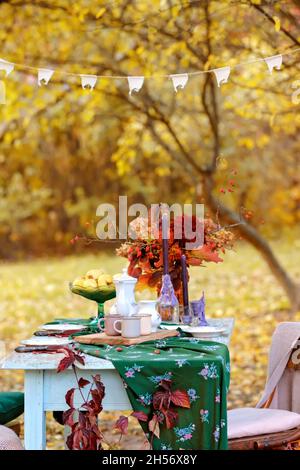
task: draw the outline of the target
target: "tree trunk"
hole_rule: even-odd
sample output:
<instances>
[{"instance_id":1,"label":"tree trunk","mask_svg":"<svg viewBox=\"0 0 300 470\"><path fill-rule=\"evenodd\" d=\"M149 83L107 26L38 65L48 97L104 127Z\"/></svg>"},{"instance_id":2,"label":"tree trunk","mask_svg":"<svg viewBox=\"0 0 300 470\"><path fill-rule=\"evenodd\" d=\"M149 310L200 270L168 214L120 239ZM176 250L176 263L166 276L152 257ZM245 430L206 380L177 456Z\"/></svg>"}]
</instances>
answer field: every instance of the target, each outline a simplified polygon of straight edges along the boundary
<instances>
[{"instance_id":1,"label":"tree trunk","mask_svg":"<svg viewBox=\"0 0 300 470\"><path fill-rule=\"evenodd\" d=\"M268 265L272 273L281 285L290 301L292 311L294 312L300 309L300 285L294 282L275 256L269 244L252 225L243 220L243 224L237 226L237 229L241 236L245 239L258 250ZM239 215L222 204L213 196L213 180L211 176L206 175L203 179L203 186L204 198L206 203L213 212L218 212L224 221L229 224L235 224L240 222L240 217Z\"/></svg>"}]
</instances>

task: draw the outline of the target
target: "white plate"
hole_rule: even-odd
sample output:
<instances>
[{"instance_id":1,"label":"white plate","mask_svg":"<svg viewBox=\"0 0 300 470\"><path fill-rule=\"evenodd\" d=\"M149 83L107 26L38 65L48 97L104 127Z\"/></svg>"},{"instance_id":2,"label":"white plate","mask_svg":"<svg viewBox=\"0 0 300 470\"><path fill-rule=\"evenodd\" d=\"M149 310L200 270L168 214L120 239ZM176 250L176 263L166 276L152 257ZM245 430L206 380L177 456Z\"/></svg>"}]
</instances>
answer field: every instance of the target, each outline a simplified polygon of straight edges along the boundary
<instances>
[{"instance_id":1,"label":"white plate","mask_svg":"<svg viewBox=\"0 0 300 470\"><path fill-rule=\"evenodd\" d=\"M44 337L43 337L38 337L34 338L31 338L26 340L22 340L21 343L22 345L31 346L46 346L51 345L60 346L70 344L72 341L67 338Z\"/></svg>"},{"instance_id":2,"label":"white plate","mask_svg":"<svg viewBox=\"0 0 300 470\"><path fill-rule=\"evenodd\" d=\"M81 330L85 328L85 326L76 324L70 324L64 323L66 324L45 324L39 327L39 330L54 330L58 331L77 330Z\"/></svg>"},{"instance_id":3,"label":"white plate","mask_svg":"<svg viewBox=\"0 0 300 470\"><path fill-rule=\"evenodd\" d=\"M226 332L227 328L224 326L225 327L204 326L195 327L182 325L181 328L184 332L190 333L195 337L214 337L220 335L225 332Z\"/></svg>"},{"instance_id":4,"label":"white plate","mask_svg":"<svg viewBox=\"0 0 300 470\"><path fill-rule=\"evenodd\" d=\"M165 324L161 324L161 328L163 329L172 330L176 330L180 327L182 326L179 324L176 325L172 324L169 325L164 323Z\"/></svg>"}]
</instances>

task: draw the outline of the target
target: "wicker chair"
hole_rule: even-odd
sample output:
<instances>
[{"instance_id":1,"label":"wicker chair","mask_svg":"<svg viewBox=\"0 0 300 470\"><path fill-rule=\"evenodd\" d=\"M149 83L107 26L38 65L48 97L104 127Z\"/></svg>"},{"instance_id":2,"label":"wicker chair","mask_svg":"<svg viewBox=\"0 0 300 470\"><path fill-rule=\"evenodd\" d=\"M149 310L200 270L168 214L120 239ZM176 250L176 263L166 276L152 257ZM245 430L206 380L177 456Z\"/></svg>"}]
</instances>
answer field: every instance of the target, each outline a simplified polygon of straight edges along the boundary
<instances>
[{"instance_id":1,"label":"wicker chair","mask_svg":"<svg viewBox=\"0 0 300 470\"><path fill-rule=\"evenodd\" d=\"M249 408L237 409L228 411L228 445L230 450L300 450L300 414L285 410L271 409L270 407L275 390L266 403L263 408ZM292 351L287 366L291 373L296 373L300 374L300 340ZM261 429L268 429L268 433L260 434Z\"/></svg>"}]
</instances>

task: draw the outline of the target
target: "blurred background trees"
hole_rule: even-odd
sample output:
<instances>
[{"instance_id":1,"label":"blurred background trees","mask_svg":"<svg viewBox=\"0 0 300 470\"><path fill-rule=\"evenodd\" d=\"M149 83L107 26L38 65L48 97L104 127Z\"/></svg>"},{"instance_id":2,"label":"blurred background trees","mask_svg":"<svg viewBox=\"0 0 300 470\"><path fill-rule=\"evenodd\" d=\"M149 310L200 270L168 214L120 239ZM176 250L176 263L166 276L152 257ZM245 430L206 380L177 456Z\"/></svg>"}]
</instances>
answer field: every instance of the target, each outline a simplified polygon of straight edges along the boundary
<instances>
[{"instance_id":1,"label":"blurred background trees","mask_svg":"<svg viewBox=\"0 0 300 470\"><path fill-rule=\"evenodd\" d=\"M130 202L205 202L212 215L218 212L223 223L239 221L242 213L245 224L239 227L240 235L258 249L285 290L294 307L299 305L299 290L266 241L294 232L300 220L299 130L300 124L299 105L292 101L296 81L300 79L299 52L285 57L282 69L270 75L264 62L233 69L228 84L218 88L212 75L208 74L191 77L185 89L175 94L170 80L166 78L147 79L140 93L129 96L126 79L99 79L93 93L82 89L78 78L64 75L58 71L107 75L162 75L215 68L290 51L300 47L300 1L255 0L243 1L174 0L130 1L0 0L1 42L0 58L17 63L57 69L47 87L37 87L36 72L17 67L5 81L7 105L1 105L0 140L0 255L6 259L63 253L75 250L68 243L75 233L91 233L96 209L101 202L117 202L119 195L128 194ZM233 192L227 192L230 179L234 179Z\"/></svg>"}]
</instances>

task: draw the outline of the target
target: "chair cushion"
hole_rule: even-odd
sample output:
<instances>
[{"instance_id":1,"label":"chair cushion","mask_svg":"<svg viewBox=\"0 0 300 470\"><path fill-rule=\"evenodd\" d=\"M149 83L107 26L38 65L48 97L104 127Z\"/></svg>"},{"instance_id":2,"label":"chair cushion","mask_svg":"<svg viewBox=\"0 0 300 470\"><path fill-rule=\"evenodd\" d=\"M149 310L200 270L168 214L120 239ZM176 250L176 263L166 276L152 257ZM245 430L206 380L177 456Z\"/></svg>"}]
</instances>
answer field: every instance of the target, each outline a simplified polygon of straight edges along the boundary
<instances>
[{"instance_id":1,"label":"chair cushion","mask_svg":"<svg viewBox=\"0 0 300 470\"><path fill-rule=\"evenodd\" d=\"M20 392L0 392L0 424L5 424L15 419L23 413L24 409L24 394Z\"/></svg>"},{"instance_id":2,"label":"chair cushion","mask_svg":"<svg viewBox=\"0 0 300 470\"><path fill-rule=\"evenodd\" d=\"M268 408L264 409L256 408L241 408L228 411L228 439L247 437L251 436L275 433L288 430L300 426L300 414L284 410L272 409Z\"/></svg>"},{"instance_id":3,"label":"chair cushion","mask_svg":"<svg viewBox=\"0 0 300 470\"><path fill-rule=\"evenodd\" d=\"M0 425L0 451L5 450L24 450L21 442L17 435L10 429Z\"/></svg>"}]
</instances>

